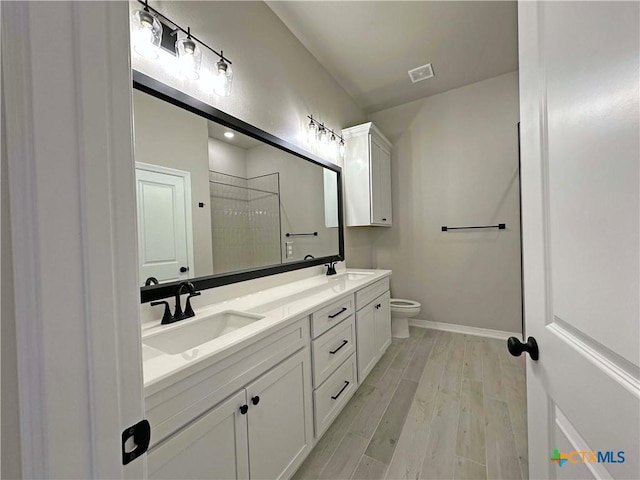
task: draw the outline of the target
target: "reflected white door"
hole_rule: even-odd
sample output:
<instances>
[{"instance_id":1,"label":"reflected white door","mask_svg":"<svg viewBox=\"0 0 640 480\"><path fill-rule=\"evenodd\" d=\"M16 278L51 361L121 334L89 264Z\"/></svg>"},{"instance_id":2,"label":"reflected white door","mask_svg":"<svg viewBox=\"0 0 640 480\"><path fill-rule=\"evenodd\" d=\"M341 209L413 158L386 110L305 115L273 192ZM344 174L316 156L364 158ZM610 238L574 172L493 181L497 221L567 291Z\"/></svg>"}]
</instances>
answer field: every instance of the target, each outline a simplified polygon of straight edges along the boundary
<instances>
[{"instance_id":1,"label":"reflected white door","mask_svg":"<svg viewBox=\"0 0 640 480\"><path fill-rule=\"evenodd\" d=\"M540 353L539 361L527 360L529 459L531 478L591 478L640 479L640 388L639 177L639 39L640 3L634 2L519 2L519 41L523 222L524 283L526 334L536 338Z\"/></svg>"},{"instance_id":2,"label":"reflected white door","mask_svg":"<svg viewBox=\"0 0 640 480\"><path fill-rule=\"evenodd\" d=\"M144 284L146 279L154 277L160 282L174 281L187 279L194 276L191 215L190 173L183 171L137 162L136 167L139 257L140 265L140 283Z\"/></svg>"}]
</instances>

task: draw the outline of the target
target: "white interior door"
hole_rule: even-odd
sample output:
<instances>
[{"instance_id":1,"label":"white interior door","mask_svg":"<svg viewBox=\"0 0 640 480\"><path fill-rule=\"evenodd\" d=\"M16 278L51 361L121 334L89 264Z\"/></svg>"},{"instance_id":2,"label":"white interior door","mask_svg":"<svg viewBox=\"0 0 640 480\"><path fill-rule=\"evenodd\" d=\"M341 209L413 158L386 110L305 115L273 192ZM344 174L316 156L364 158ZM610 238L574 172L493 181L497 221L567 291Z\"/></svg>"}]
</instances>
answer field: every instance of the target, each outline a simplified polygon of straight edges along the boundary
<instances>
[{"instance_id":1,"label":"white interior door","mask_svg":"<svg viewBox=\"0 0 640 480\"><path fill-rule=\"evenodd\" d=\"M190 189L191 184L189 172L151 165L137 162L136 167L139 254L140 262L140 280L142 284L150 277L154 277L160 282L176 281L193 277L194 272L193 259Z\"/></svg>"},{"instance_id":2,"label":"white interior door","mask_svg":"<svg viewBox=\"0 0 640 480\"><path fill-rule=\"evenodd\" d=\"M536 338L540 353L539 361L527 360L530 478L592 478L639 479L640 475L639 274L639 129L639 36L640 4L636 2L519 2L519 49L521 114L524 281L526 334Z\"/></svg>"}]
</instances>

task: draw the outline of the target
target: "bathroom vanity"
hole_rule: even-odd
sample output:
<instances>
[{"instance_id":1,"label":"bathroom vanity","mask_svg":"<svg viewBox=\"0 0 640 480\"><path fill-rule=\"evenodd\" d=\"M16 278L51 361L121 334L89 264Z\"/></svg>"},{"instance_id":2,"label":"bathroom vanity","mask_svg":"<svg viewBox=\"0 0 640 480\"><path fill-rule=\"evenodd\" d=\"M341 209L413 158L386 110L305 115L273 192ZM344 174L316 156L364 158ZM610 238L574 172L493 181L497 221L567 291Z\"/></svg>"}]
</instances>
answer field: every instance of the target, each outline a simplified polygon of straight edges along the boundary
<instances>
[{"instance_id":1,"label":"bathroom vanity","mask_svg":"<svg viewBox=\"0 0 640 480\"><path fill-rule=\"evenodd\" d=\"M145 379L144 390L147 416L152 428L151 448L148 457L149 478L271 478L290 478L383 354L391 341L389 305L389 270L348 270L333 276L320 275L200 308L194 318L164 326L152 321L143 327L143 363Z\"/></svg>"},{"instance_id":2,"label":"bathroom vanity","mask_svg":"<svg viewBox=\"0 0 640 480\"><path fill-rule=\"evenodd\" d=\"M391 341L389 270L344 270L336 274L333 265L344 258L344 231L341 168L147 76L134 72L134 119L141 297L145 413L151 426L148 478L226 478L278 479L291 477L384 353ZM185 286L190 295L183 311L179 300ZM274 281L261 278L283 274ZM390 223L390 212L382 217Z\"/></svg>"}]
</instances>

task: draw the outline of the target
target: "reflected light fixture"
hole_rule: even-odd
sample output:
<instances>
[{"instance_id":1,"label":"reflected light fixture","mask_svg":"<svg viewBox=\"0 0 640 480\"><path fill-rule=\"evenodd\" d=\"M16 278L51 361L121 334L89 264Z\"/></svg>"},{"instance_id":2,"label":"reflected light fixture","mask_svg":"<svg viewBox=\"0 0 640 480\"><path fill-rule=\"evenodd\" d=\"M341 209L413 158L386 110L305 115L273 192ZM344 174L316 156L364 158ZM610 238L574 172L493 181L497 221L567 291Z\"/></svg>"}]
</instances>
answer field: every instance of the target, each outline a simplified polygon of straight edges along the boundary
<instances>
[{"instance_id":1,"label":"reflected light fixture","mask_svg":"<svg viewBox=\"0 0 640 480\"><path fill-rule=\"evenodd\" d=\"M190 30L190 26L187 29L187 37L180 40L176 41L176 49L180 73L187 78L191 80L197 80L200 76L200 70L202 58L202 51L191 37Z\"/></svg>"},{"instance_id":2,"label":"reflected light fixture","mask_svg":"<svg viewBox=\"0 0 640 480\"><path fill-rule=\"evenodd\" d=\"M224 136L229 139L235 138L234 137L234 133L229 131L228 131L224 133Z\"/></svg>"},{"instance_id":3,"label":"reflected light fixture","mask_svg":"<svg viewBox=\"0 0 640 480\"><path fill-rule=\"evenodd\" d=\"M144 57L152 59L158 58L159 54L159 50L162 38L163 28L156 16L149 12L149 8L146 1L144 3L144 9L136 10L132 15L132 35L131 39L135 51Z\"/></svg>"}]
</instances>

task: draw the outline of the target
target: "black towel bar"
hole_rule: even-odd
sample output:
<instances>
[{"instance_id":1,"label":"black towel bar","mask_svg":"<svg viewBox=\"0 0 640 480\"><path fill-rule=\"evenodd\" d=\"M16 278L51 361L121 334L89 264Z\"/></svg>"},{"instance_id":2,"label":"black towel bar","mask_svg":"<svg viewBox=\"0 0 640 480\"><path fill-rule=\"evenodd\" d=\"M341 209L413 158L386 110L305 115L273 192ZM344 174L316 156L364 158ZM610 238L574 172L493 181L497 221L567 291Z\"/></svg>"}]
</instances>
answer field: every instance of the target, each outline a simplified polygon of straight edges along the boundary
<instances>
[{"instance_id":1,"label":"black towel bar","mask_svg":"<svg viewBox=\"0 0 640 480\"><path fill-rule=\"evenodd\" d=\"M449 231L450 230L471 229L483 229L496 228L501 230L506 229L506 224L502 223L501 223L497 225L479 226L472 226L454 227L442 226L441 228L443 232Z\"/></svg>"},{"instance_id":2,"label":"black towel bar","mask_svg":"<svg viewBox=\"0 0 640 480\"><path fill-rule=\"evenodd\" d=\"M310 233L286 233L285 237L300 236L318 236L318 232L314 232Z\"/></svg>"}]
</instances>

